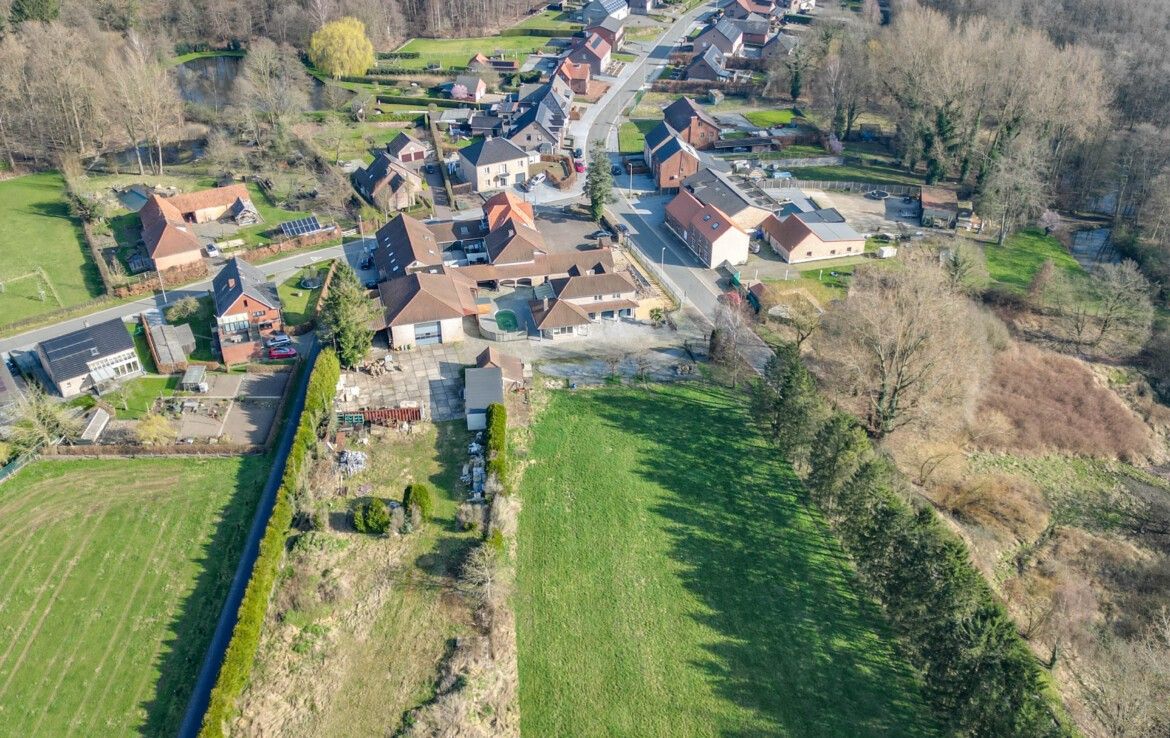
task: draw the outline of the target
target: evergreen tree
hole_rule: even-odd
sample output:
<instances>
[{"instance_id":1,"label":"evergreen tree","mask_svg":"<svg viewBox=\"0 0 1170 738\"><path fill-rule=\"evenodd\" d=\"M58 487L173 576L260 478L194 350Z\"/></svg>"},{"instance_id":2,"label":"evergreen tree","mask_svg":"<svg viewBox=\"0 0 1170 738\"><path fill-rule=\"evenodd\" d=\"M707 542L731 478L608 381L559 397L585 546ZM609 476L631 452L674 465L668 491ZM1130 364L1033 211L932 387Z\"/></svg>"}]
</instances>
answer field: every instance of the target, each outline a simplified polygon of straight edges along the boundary
<instances>
[{"instance_id":1,"label":"evergreen tree","mask_svg":"<svg viewBox=\"0 0 1170 738\"><path fill-rule=\"evenodd\" d=\"M791 460L802 455L810 445L822 415L822 409L813 379L801 361L795 346L784 344L776 348L776 353L767 363L763 377L754 385L752 393L752 411L766 436L780 451L783 455Z\"/></svg>"},{"instance_id":2,"label":"evergreen tree","mask_svg":"<svg viewBox=\"0 0 1170 738\"><path fill-rule=\"evenodd\" d=\"M590 161L586 177L585 192L590 201L590 213L593 220L597 222L601 221L606 206L614 201L613 190L613 179L609 157L604 144L600 139L590 143L589 156Z\"/></svg>"},{"instance_id":3,"label":"evergreen tree","mask_svg":"<svg viewBox=\"0 0 1170 738\"><path fill-rule=\"evenodd\" d=\"M387 505L383 500L376 498L367 503L365 507L365 524L366 532L380 535L386 533L390 526L391 518Z\"/></svg>"},{"instance_id":4,"label":"evergreen tree","mask_svg":"<svg viewBox=\"0 0 1170 738\"><path fill-rule=\"evenodd\" d=\"M332 342L342 365L351 367L360 363L371 346L374 331L369 327L376 316L376 308L350 266L343 261L335 271L321 314L322 339Z\"/></svg>"},{"instance_id":5,"label":"evergreen tree","mask_svg":"<svg viewBox=\"0 0 1170 738\"><path fill-rule=\"evenodd\" d=\"M433 497L430 489L428 485L421 483L415 483L408 486L405 491L403 499L403 507L409 510L413 506L417 507L421 517L424 521L431 518L433 511Z\"/></svg>"},{"instance_id":6,"label":"evergreen tree","mask_svg":"<svg viewBox=\"0 0 1170 738\"><path fill-rule=\"evenodd\" d=\"M810 471L806 483L815 500L831 515L836 507L836 498L872 451L864 431L852 417L843 413L835 413L824 425L816 435L810 455Z\"/></svg>"},{"instance_id":7,"label":"evergreen tree","mask_svg":"<svg viewBox=\"0 0 1170 738\"><path fill-rule=\"evenodd\" d=\"M14 26L25 21L51 22L58 17L60 9L60 0L13 0L10 12L10 21Z\"/></svg>"}]
</instances>

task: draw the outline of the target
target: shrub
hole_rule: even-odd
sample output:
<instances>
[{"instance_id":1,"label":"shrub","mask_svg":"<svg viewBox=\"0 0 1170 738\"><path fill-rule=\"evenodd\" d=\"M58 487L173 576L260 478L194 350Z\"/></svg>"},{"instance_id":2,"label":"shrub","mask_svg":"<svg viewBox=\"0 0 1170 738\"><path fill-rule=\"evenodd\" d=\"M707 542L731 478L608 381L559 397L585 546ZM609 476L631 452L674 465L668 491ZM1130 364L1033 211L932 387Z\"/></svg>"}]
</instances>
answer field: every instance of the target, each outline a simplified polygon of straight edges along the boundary
<instances>
[{"instance_id":1,"label":"shrub","mask_svg":"<svg viewBox=\"0 0 1170 738\"><path fill-rule=\"evenodd\" d=\"M388 507L383 500L375 498L364 505L364 521L367 532L372 534L381 535L386 533L390 527L391 519Z\"/></svg>"},{"instance_id":2,"label":"shrub","mask_svg":"<svg viewBox=\"0 0 1170 738\"><path fill-rule=\"evenodd\" d=\"M1098 382L1090 370L1078 360L1029 346L1021 346L1016 350L998 355L990 378L980 403L981 422L1003 417L1001 432L984 436L984 445L1015 451L1040 453L1056 451L1100 457L1130 458L1144 454L1149 449L1149 434L1142 421L1123 404L1112 391Z\"/></svg>"},{"instance_id":3,"label":"shrub","mask_svg":"<svg viewBox=\"0 0 1170 738\"><path fill-rule=\"evenodd\" d=\"M492 403L487 409L486 449L487 455L487 471L489 475L494 475L503 484L507 476L508 467L507 448L507 412L504 405L497 403Z\"/></svg>"},{"instance_id":4,"label":"shrub","mask_svg":"<svg viewBox=\"0 0 1170 738\"><path fill-rule=\"evenodd\" d=\"M422 520L427 520L431 518L433 511L433 496L428 485L421 483L415 483L408 486L405 491L403 499L403 506L409 510L412 506L417 508Z\"/></svg>"}]
</instances>

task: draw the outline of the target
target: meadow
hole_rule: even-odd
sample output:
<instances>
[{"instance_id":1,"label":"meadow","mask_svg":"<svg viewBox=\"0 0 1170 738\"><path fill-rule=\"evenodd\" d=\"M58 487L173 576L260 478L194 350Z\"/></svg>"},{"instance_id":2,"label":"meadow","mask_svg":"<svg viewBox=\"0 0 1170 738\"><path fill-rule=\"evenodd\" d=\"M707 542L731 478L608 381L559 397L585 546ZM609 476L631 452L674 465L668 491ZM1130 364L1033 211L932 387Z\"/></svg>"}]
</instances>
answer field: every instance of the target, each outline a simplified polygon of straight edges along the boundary
<instances>
[{"instance_id":1,"label":"meadow","mask_svg":"<svg viewBox=\"0 0 1170 738\"><path fill-rule=\"evenodd\" d=\"M574 735L706 736L713 735L935 735L938 731L922 701L922 688L874 603L859 595L852 568L819 515L800 502L800 482L753 429L741 398L724 390L694 385L556 393L538 421L523 485L516 601L519 655L522 733L529 736Z\"/></svg>"},{"instance_id":2,"label":"meadow","mask_svg":"<svg viewBox=\"0 0 1170 738\"><path fill-rule=\"evenodd\" d=\"M0 708L6 734L30 736L175 735L236 566L267 471L263 457L53 460L34 462L0 487L0 644Z\"/></svg>"}]
</instances>

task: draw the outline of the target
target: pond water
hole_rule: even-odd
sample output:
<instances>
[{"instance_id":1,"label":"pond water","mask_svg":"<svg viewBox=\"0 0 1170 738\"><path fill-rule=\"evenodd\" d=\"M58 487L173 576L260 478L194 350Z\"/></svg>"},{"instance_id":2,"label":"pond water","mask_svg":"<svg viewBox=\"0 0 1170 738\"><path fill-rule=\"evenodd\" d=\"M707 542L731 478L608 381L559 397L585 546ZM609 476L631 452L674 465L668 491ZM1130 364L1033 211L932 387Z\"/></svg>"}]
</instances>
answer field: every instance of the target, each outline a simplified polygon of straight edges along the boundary
<instances>
[{"instance_id":1,"label":"pond water","mask_svg":"<svg viewBox=\"0 0 1170 738\"><path fill-rule=\"evenodd\" d=\"M208 107L218 112L230 104L235 82L241 68L242 58L231 56L219 56L194 59L176 67L176 78L180 94L185 102ZM314 110L334 109L348 102L353 93L336 88L330 88L315 78L309 78L312 86L309 92L310 107Z\"/></svg>"},{"instance_id":2,"label":"pond water","mask_svg":"<svg viewBox=\"0 0 1170 738\"><path fill-rule=\"evenodd\" d=\"M1120 256L1114 248L1110 239L1111 228L1091 228L1077 231L1073 234L1070 251L1073 257L1083 266L1087 268L1098 264L1113 263L1120 260Z\"/></svg>"}]
</instances>

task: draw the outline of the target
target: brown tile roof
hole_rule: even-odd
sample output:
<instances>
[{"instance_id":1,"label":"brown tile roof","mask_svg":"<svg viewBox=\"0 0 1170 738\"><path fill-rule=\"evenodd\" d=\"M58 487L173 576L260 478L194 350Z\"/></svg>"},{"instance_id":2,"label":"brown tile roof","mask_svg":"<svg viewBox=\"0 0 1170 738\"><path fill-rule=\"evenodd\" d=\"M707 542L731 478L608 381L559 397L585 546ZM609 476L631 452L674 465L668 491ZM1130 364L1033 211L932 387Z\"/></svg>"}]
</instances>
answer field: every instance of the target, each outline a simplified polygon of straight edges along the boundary
<instances>
[{"instance_id":1,"label":"brown tile roof","mask_svg":"<svg viewBox=\"0 0 1170 738\"><path fill-rule=\"evenodd\" d=\"M546 310L544 300L534 300L530 302L530 307L537 328L542 330L584 325L591 323L585 310L574 304L564 300L555 299L548 301Z\"/></svg>"},{"instance_id":2,"label":"brown tile roof","mask_svg":"<svg viewBox=\"0 0 1170 738\"><path fill-rule=\"evenodd\" d=\"M142 227L142 237L150 257L155 258L196 251L201 248L199 240L184 222L182 214L163 198L153 194L138 212Z\"/></svg>"},{"instance_id":3,"label":"brown tile roof","mask_svg":"<svg viewBox=\"0 0 1170 738\"><path fill-rule=\"evenodd\" d=\"M385 326L405 325L461 317L475 314L476 306L468 281L452 272L434 273L421 272L383 282L379 286L379 294L385 309Z\"/></svg>"},{"instance_id":4,"label":"brown tile roof","mask_svg":"<svg viewBox=\"0 0 1170 738\"><path fill-rule=\"evenodd\" d=\"M230 207L238 198L250 202L251 196L246 186L242 184L235 184L196 192L181 194L169 198L169 203L182 214L213 207Z\"/></svg>"},{"instance_id":5,"label":"brown tile roof","mask_svg":"<svg viewBox=\"0 0 1170 738\"><path fill-rule=\"evenodd\" d=\"M542 233L526 225L516 218L508 218L488 234L484 243L493 264L507 264L533 261L537 254L548 252Z\"/></svg>"},{"instance_id":6,"label":"brown tile roof","mask_svg":"<svg viewBox=\"0 0 1170 738\"><path fill-rule=\"evenodd\" d=\"M577 44L578 48L582 48L598 60L604 59L611 51L611 47L608 41L595 32L591 32L585 39Z\"/></svg>"},{"instance_id":7,"label":"brown tile roof","mask_svg":"<svg viewBox=\"0 0 1170 738\"><path fill-rule=\"evenodd\" d=\"M591 303L581 306L587 313L600 313L613 310L614 311L624 309L635 309L639 306L638 302L627 299L616 299L618 300L602 301Z\"/></svg>"},{"instance_id":8,"label":"brown tile roof","mask_svg":"<svg viewBox=\"0 0 1170 738\"><path fill-rule=\"evenodd\" d=\"M505 380L519 382L523 380L523 363L519 358L501 352L493 347L488 347L478 355L476 364L478 368L496 367L500 368Z\"/></svg>"},{"instance_id":9,"label":"brown tile roof","mask_svg":"<svg viewBox=\"0 0 1170 738\"><path fill-rule=\"evenodd\" d=\"M697 213L701 212L704 206L699 200L686 190L682 190L669 202L666 208L666 213L672 217L675 221L683 225L688 225Z\"/></svg>"},{"instance_id":10,"label":"brown tile roof","mask_svg":"<svg viewBox=\"0 0 1170 738\"><path fill-rule=\"evenodd\" d=\"M556 70L557 74L567 81L580 80L589 81L591 77L590 66L583 63L575 63L566 57L561 63Z\"/></svg>"},{"instance_id":11,"label":"brown tile roof","mask_svg":"<svg viewBox=\"0 0 1170 738\"><path fill-rule=\"evenodd\" d=\"M442 263L442 251L435 236L427 226L410 216L400 213L377 231L376 236L377 245L374 256L378 269L390 278L402 276L406 271L407 267L416 262L426 266L434 266Z\"/></svg>"},{"instance_id":12,"label":"brown tile roof","mask_svg":"<svg viewBox=\"0 0 1170 738\"><path fill-rule=\"evenodd\" d=\"M632 280L625 273L605 273L601 274L588 274L564 278L554 279L553 284L554 290L558 298L569 299L634 292L636 288Z\"/></svg>"},{"instance_id":13,"label":"brown tile roof","mask_svg":"<svg viewBox=\"0 0 1170 738\"><path fill-rule=\"evenodd\" d=\"M474 282L483 282L510 279L538 279L551 276L585 274L591 272L612 272L614 268L612 251L607 247L582 251L547 254L537 254L532 262L512 264L479 264L456 268L451 270Z\"/></svg>"},{"instance_id":14,"label":"brown tile roof","mask_svg":"<svg viewBox=\"0 0 1170 738\"><path fill-rule=\"evenodd\" d=\"M489 231L493 231L508 219L513 218L519 223L535 229L535 217L532 204L510 191L504 190L487 199L483 207L487 222Z\"/></svg>"},{"instance_id":15,"label":"brown tile roof","mask_svg":"<svg viewBox=\"0 0 1170 738\"><path fill-rule=\"evenodd\" d=\"M712 243L725 233L734 230L741 230L723 211L712 205L704 205L686 190L682 190L667 206L667 212L679 223L687 227L691 232L699 235L708 243Z\"/></svg>"},{"instance_id":16,"label":"brown tile roof","mask_svg":"<svg viewBox=\"0 0 1170 738\"><path fill-rule=\"evenodd\" d=\"M477 218L426 223L424 224L431 232L440 246L451 244L457 241L481 239L487 235L488 231L482 220Z\"/></svg>"}]
</instances>

